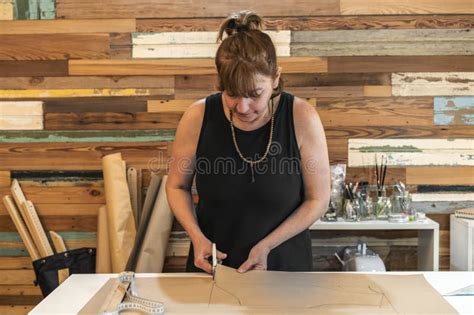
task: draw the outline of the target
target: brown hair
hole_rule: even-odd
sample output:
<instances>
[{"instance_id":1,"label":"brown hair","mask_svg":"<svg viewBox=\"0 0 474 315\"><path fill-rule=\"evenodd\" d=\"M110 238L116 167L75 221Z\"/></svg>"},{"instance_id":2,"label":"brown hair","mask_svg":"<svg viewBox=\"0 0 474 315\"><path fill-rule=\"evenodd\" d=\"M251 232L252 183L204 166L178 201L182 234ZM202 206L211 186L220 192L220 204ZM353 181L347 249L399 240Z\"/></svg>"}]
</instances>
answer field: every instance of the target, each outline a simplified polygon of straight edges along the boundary
<instances>
[{"instance_id":1,"label":"brown hair","mask_svg":"<svg viewBox=\"0 0 474 315\"><path fill-rule=\"evenodd\" d=\"M254 75L259 74L276 78L278 69L276 51L273 43L270 37L262 31L263 20L259 15L252 11L240 11L229 16L221 25L217 38L217 43L221 42L216 54L215 61L218 74L218 89L221 91L227 90L230 95L256 97ZM277 89L273 91L272 97L280 94L283 88L283 83L280 77L279 85ZM223 40L224 33L228 36Z\"/></svg>"}]
</instances>

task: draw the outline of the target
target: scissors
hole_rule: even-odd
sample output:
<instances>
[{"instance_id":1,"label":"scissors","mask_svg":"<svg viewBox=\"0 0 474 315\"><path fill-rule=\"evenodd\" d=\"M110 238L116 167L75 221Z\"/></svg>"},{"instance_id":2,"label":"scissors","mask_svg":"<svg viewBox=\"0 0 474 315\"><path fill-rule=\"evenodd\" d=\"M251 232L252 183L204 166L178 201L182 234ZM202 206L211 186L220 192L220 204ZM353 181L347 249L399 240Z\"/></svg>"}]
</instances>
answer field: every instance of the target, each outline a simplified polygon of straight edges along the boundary
<instances>
[{"instance_id":1,"label":"scissors","mask_svg":"<svg viewBox=\"0 0 474 315\"><path fill-rule=\"evenodd\" d=\"M212 276L214 281L215 275L215 274L217 263L217 253L216 244L214 243L212 243Z\"/></svg>"}]
</instances>

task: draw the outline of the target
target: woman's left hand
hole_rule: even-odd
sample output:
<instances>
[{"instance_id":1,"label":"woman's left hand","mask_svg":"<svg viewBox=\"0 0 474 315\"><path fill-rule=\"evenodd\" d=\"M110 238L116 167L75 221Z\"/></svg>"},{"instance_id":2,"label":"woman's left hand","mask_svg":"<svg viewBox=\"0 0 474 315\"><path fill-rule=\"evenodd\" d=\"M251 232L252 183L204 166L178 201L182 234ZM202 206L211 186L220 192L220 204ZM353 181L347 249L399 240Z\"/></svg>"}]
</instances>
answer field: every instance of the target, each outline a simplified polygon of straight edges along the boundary
<instances>
[{"instance_id":1,"label":"woman's left hand","mask_svg":"<svg viewBox=\"0 0 474 315\"><path fill-rule=\"evenodd\" d=\"M269 253L269 248L259 243L254 246L250 251L248 259L238 268L238 272L243 273L249 270L267 270L267 257Z\"/></svg>"}]
</instances>

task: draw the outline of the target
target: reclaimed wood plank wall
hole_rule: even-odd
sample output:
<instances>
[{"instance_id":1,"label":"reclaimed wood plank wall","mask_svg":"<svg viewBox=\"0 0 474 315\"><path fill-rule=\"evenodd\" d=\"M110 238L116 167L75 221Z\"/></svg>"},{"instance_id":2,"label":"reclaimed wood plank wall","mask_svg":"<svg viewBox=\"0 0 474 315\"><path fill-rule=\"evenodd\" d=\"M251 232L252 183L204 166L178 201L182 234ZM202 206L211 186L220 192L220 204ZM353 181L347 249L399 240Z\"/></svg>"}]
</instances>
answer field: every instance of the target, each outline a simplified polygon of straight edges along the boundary
<instances>
[{"instance_id":1,"label":"reclaimed wood plank wall","mask_svg":"<svg viewBox=\"0 0 474 315\"><path fill-rule=\"evenodd\" d=\"M219 24L230 12L242 9L254 9L266 18L266 30L275 41L287 91L306 98L316 106L326 130L331 163L348 163L348 180L374 179L374 155L384 153L389 157L388 184L402 179L414 194L414 205L440 224L440 268L449 270L449 215L457 208L474 205L474 3L469 0L447 1L442 0L384 1L353 0L241 1L228 3L197 0L172 3L159 0L130 1L126 0L0 0L0 195L7 194L13 177L19 180L26 194L36 206L44 226L61 234L69 248L96 246L97 209L105 202L100 158L105 154L121 151L128 165L143 170L143 194L150 180L150 172L165 174L177 123L190 102L216 91L216 76L212 57L217 46L214 41ZM30 259L4 207L0 203L0 313L24 313L41 299L39 289L31 285L34 278ZM378 233L314 233L315 263L321 269L332 268L324 255L357 238L364 239L380 253L390 270L412 270L416 268L416 233L397 231ZM165 269L169 271L183 271L189 241L179 224L175 224Z\"/></svg>"}]
</instances>

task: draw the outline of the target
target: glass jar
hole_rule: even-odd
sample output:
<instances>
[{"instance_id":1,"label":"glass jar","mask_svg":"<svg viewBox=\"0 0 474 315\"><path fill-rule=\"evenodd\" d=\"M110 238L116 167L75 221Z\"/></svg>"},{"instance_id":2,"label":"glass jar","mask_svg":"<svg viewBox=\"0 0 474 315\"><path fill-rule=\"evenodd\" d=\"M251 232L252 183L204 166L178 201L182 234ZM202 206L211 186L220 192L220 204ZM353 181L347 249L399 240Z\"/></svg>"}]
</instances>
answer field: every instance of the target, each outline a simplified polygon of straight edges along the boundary
<instances>
[{"instance_id":1,"label":"glass jar","mask_svg":"<svg viewBox=\"0 0 474 315\"><path fill-rule=\"evenodd\" d=\"M379 219L384 220L388 219L388 217L392 205L391 204L390 198L386 196L386 190L384 186L383 189L380 194L378 192L374 206L374 213L376 218Z\"/></svg>"},{"instance_id":2,"label":"glass jar","mask_svg":"<svg viewBox=\"0 0 474 315\"><path fill-rule=\"evenodd\" d=\"M352 222L358 221L360 210L360 206L359 201L358 199L350 200L352 199L347 199L345 200L343 217L345 221Z\"/></svg>"}]
</instances>

